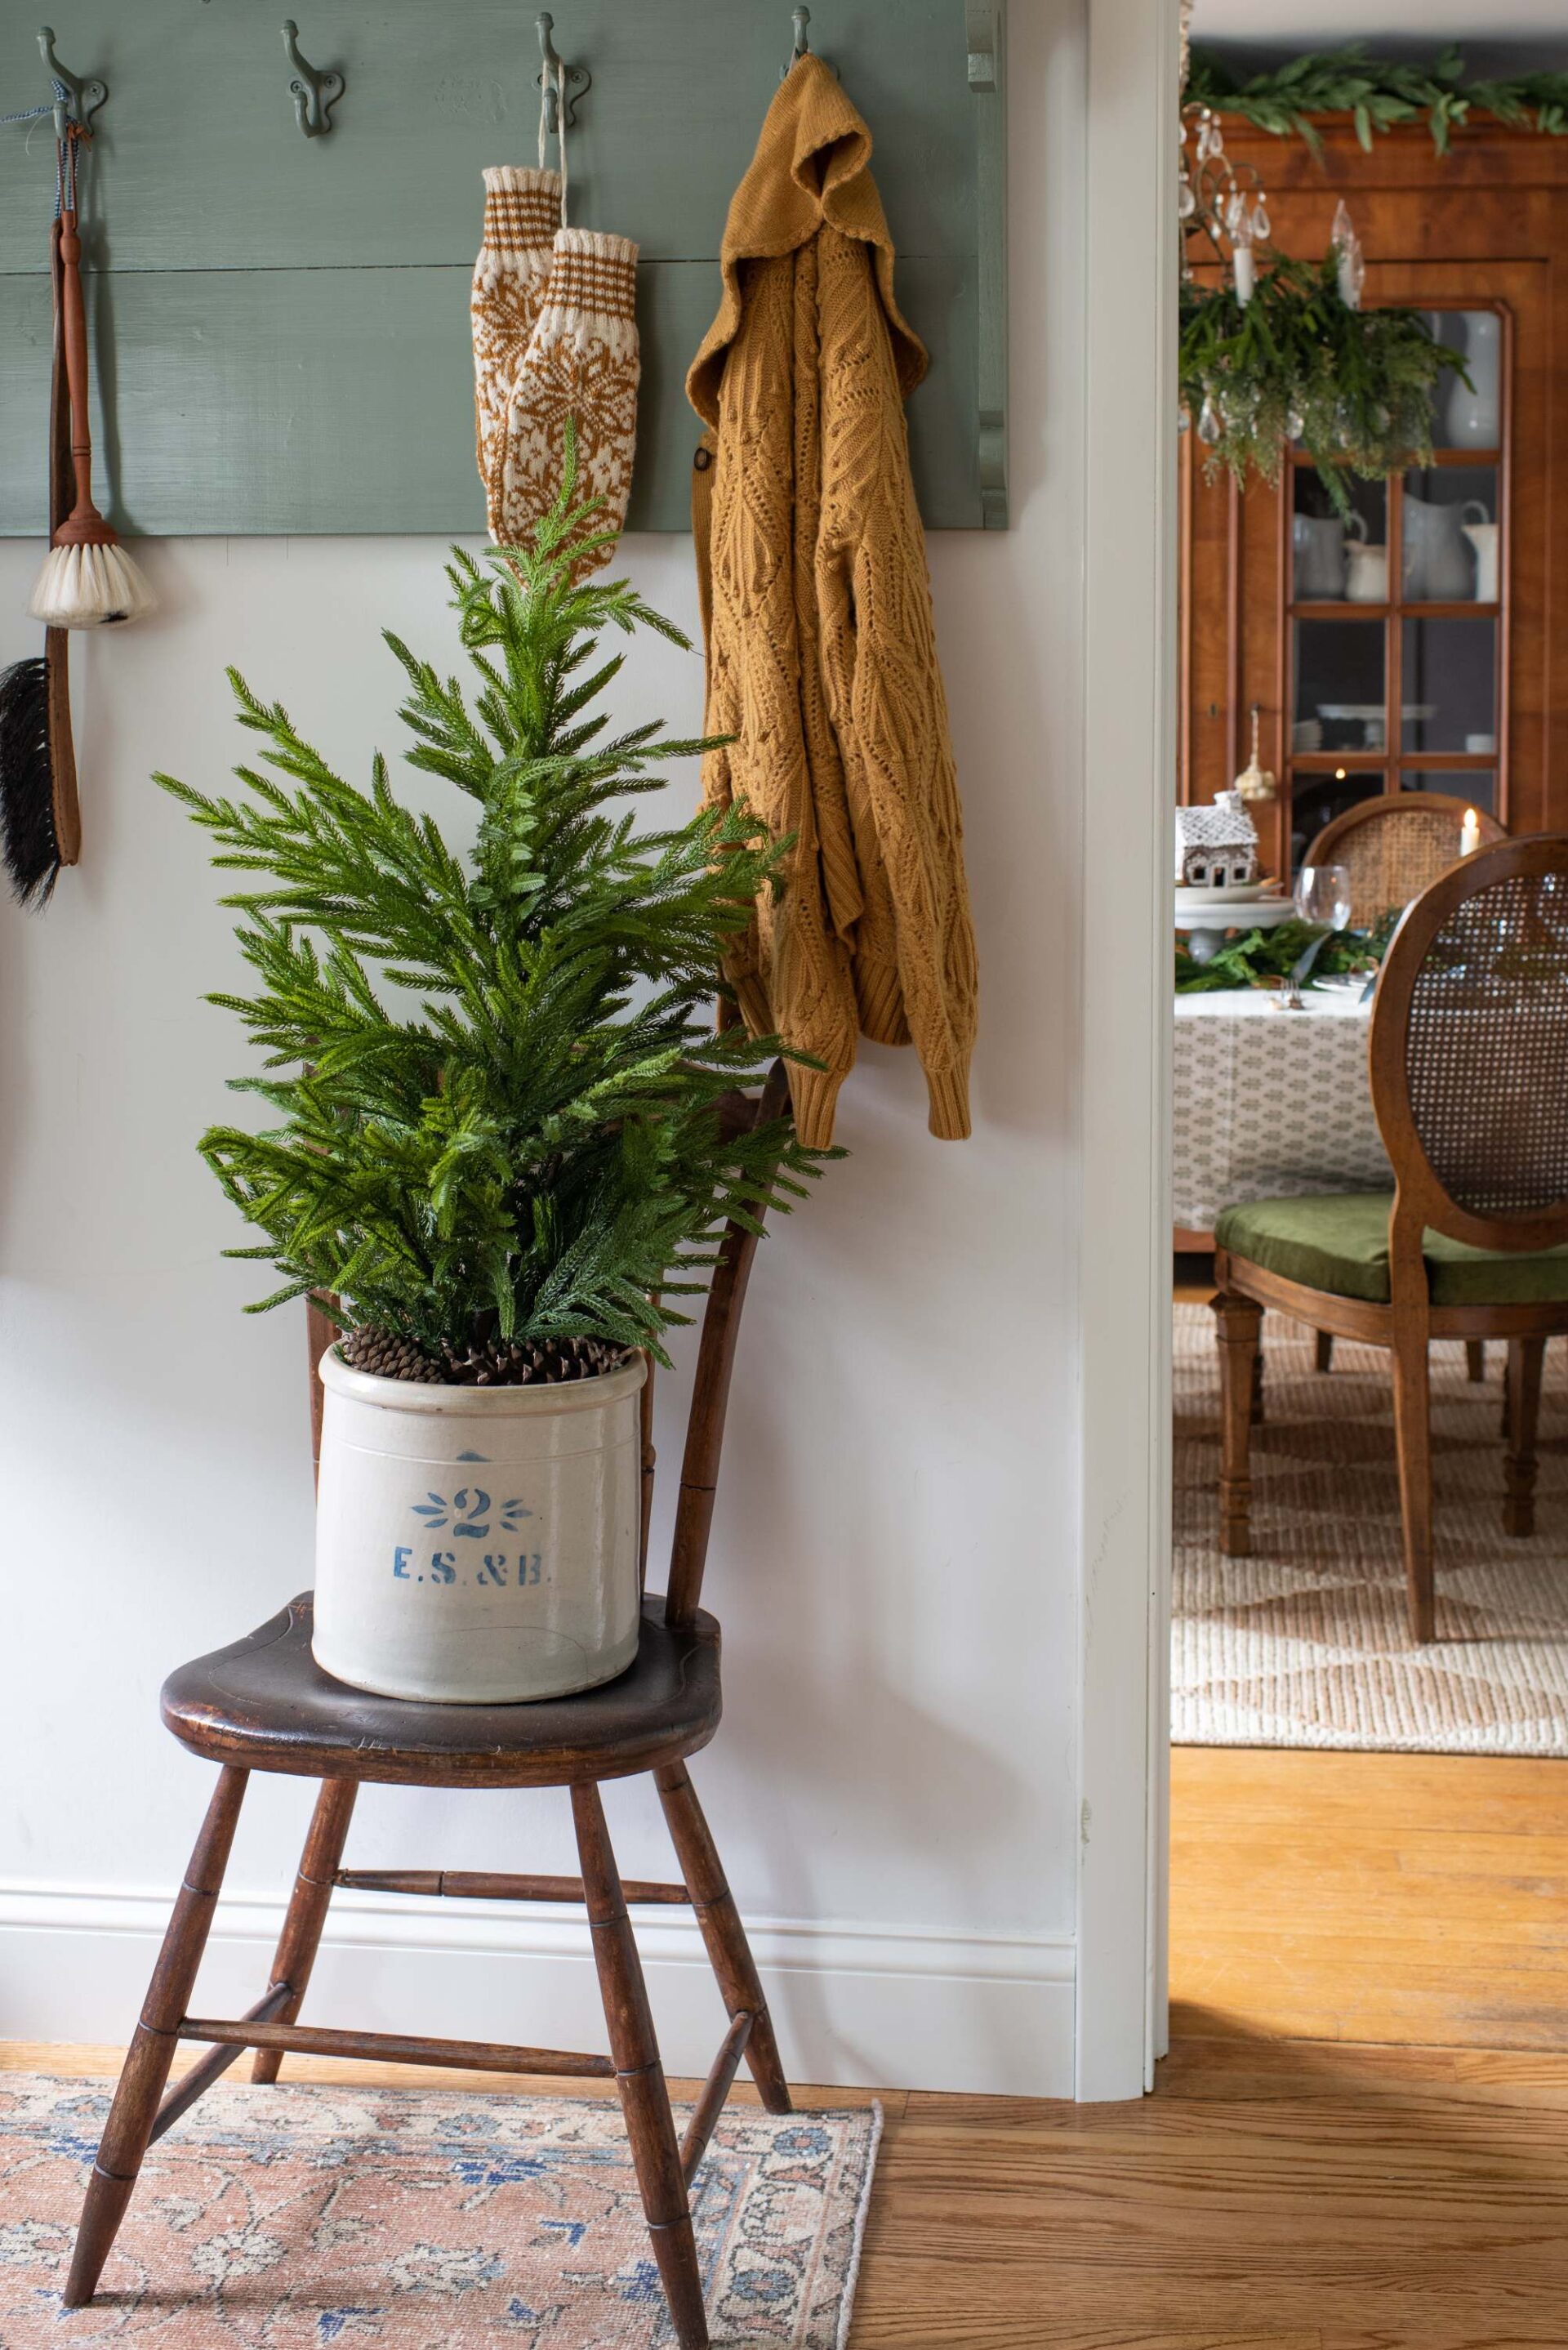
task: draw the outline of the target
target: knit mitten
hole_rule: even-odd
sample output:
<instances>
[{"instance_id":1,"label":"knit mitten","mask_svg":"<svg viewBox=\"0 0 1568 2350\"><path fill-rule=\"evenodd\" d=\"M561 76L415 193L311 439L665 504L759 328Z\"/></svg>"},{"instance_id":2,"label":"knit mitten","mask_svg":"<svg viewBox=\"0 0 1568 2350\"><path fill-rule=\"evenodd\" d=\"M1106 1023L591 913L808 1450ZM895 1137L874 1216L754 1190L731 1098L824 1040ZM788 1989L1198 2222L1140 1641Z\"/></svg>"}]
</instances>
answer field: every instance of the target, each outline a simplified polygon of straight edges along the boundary
<instances>
[{"instance_id":1,"label":"knit mitten","mask_svg":"<svg viewBox=\"0 0 1568 2350\"><path fill-rule=\"evenodd\" d=\"M558 230L544 302L511 390L506 422L498 535L504 544L518 544L554 502L560 489L566 420L576 420L579 492L607 500L601 527L618 531L624 520L632 476L639 361L635 310L636 244L618 236L568 227ZM607 546L581 568L591 569L610 557Z\"/></svg>"},{"instance_id":2,"label":"knit mitten","mask_svg":"<svg viewBox=\"0 0 1568 2350\"><path fill-rule=\"evenodd\" d=\"M504 166L483 169L485 193L482 243L473 275L471 310L475 371L476 455L486 499L488 526L493 538L501 538L501 493L508 404L527 345L543 304L561 207L560 181L555 171Z\"/></svg>"}]
</instances>

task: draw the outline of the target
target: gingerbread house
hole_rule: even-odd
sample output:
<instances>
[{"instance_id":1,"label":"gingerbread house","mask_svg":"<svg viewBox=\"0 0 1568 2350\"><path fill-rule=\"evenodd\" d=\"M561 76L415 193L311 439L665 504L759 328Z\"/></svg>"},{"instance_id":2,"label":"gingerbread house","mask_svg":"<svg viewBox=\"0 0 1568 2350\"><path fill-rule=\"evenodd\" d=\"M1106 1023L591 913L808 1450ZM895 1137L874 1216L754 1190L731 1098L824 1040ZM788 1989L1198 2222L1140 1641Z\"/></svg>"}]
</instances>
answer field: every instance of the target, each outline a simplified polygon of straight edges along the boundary
<instances>
[{"instance_id":1,"label":"gingerbread house","mask_svg":"<svg viewBox=\"0 0 1568 2350\"><path fill-rule=\"evenodd\" d=\"M1219 794L1212 804L1179 807L1176 813L1175 880L1179 887L1210 889L1251 883L1258 878L1258 837L1239 792L1229 789Z\"/></svg>"}]
</instances>

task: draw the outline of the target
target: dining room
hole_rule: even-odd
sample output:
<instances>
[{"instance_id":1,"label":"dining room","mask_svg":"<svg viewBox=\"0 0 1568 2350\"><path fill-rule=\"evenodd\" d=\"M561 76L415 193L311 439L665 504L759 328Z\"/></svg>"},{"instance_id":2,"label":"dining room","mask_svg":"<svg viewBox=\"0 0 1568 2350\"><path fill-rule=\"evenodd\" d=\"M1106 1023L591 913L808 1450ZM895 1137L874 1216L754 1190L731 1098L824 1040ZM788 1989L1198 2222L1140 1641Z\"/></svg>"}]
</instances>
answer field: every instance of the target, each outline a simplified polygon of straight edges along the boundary
<instances>
[{"instance_id":1,"label":"dining room","mask_svg":"<svg viewBox=\"0 0 1568 2350\"><path fill-rule=\"evenodd\" d=\"M1559 1976L1568 1910L1568 591L1554 566L1568 435L1568 39L1547 7L1483 12L1463 0L1304 10L1296 0L1196 0L1183 87L1179 782L1174 854L1171 2028L1187 2042L1350 2042L1410 2050L1568 2051Z\"/></svg>"}]
</instances>

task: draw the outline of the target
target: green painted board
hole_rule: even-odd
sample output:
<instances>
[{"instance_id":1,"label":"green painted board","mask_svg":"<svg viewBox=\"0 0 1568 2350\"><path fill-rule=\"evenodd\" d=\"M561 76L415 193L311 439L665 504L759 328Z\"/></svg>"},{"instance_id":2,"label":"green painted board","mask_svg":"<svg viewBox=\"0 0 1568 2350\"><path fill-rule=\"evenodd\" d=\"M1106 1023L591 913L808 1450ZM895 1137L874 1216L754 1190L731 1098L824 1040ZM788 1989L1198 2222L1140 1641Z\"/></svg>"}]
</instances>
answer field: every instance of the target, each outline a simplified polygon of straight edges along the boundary
<instances>
[{"instance_id":1,"label":"green painted board","mask_svg":"<svg viewBox=\"0 0 1568 2350\"><path fill-rule=\"evenodd\" d=\"M251 0L75 0L57 47L72 71L106 79L110 97L96 120L86 239L98 469L116 524L131 533L473 533L484 523L473 459L467 300L486 162L535 160L539 57L531 8L495 0L306 0L295 8L305 56L346 76L329 136L306 141L296 129L277 17ZM726 207L790 49L790 10L769 0L557 0L555 41L594 76L569 140L572 219L638 239L643 378L630 528L685 529L695 421L684 400L684 371L718 302L716 255ZM820 0L811 31L872 125L878 182L899 248L899 297L933 353L931 374L909 404L916 485L929 525L963 528L1005 518L981 482L981 367L994 383L996 274L1002 176L993 167L1002 98L971 89L974 0ZM41 530L49 326L43 265L52 203L53 137L48 122L0 128L0 534ZM33 5L0 0L0 113L47 97Z\"/></svg>"}]
</instances>

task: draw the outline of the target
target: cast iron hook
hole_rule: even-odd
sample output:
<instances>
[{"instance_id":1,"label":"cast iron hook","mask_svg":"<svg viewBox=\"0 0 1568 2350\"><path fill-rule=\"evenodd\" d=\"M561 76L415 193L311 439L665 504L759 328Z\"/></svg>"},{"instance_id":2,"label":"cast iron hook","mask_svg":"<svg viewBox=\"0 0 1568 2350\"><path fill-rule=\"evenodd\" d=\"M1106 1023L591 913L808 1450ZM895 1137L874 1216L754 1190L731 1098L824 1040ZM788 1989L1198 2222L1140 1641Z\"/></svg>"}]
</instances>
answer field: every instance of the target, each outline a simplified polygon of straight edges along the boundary
<instances>
[{"instance_id":1,"label":"cast iron hook","mask_svg":"<svg viewBox=\"0 0 1568 2350\"><path fill-rule=\"evenodd\" d=\"M294 71L290 83L299 130L308 139L327 134L333 129L329 111L345 92L345 76L336 68L317 70L303 57L298 46L297 27L294 20L286 20L282 26L282 36L288 60Z\"/></svg>"}]
</instances>

